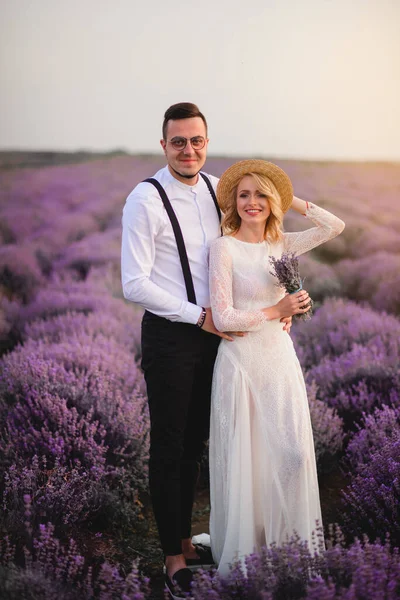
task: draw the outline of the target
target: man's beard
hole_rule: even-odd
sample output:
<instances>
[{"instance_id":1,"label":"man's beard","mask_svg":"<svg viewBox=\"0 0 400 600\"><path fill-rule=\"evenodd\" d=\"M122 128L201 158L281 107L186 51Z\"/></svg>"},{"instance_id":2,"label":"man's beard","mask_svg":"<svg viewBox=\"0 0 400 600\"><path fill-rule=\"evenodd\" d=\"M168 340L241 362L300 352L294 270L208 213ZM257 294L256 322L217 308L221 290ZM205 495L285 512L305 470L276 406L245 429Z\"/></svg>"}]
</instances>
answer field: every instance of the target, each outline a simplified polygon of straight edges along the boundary
<instances>
[{"instance_id":1,"label":"man's beard","mask_svg":"<svg viewBox=\"0 0 400 600\"><path fill-rule=\"evenodd\" d=\"M194 174L189 175L187 174L183 174L178 171L175 169L170 165L169 165L172 170L178 175L183 178L187 179L191 179L197 176L200 171L200 170L198 171Z\"/></svg>"}]
</instances>

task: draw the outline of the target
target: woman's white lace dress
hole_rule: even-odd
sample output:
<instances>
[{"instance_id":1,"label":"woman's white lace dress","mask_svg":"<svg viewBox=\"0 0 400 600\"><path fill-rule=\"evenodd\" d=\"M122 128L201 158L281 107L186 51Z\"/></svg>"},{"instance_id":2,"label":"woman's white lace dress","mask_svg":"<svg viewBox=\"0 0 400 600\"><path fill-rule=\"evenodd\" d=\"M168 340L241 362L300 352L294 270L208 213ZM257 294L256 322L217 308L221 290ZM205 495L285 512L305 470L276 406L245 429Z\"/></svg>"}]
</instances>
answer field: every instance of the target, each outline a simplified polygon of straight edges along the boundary
<instances>
[{"instance_id":1,"label":"woman's white lace dress","mask_svg":"<svg viewBox=\"0 0 400 600\"><path fill-rule=\"evenodd\" d=\"M230 563L272 542L280 543L296 531L301 538L310 542L317 519L321 525L321 514L314 448L308 403L303 375L290 337L278 320L268 320L260 309L274 305L284 296L284 291L275 285L277 280L271 273L270 256L280 257L284 252L304 253L334 237L342 231L344 223L329 212L310 203L305 215L317 225L303 232L285 233L281 242L256 244L240 241L227 235L213 242L210 253L210 282L212 311L216 327L222 331L248 331L247 335L230 342L222 339L215 365L212 392L210 443L210 482L211 504L210 532L212 552L222 574L228 573Z\"/></svg>"}]
</instances>

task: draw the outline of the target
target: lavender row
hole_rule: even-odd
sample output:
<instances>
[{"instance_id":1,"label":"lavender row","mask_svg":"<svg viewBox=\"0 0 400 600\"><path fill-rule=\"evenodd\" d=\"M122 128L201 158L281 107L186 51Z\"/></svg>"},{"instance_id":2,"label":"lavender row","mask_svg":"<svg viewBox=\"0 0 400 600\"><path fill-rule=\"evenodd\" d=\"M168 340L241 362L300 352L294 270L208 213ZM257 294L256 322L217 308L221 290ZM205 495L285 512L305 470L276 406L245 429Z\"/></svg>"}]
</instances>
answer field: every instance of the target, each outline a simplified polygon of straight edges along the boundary
<instances>
[{"instance_id":1,"label":"lavender row","mask_svg":"<svg viewBox=\"0 0 400 600\"><path fill-rule=\"evenodd\" d=\"M366 537L361 541L355 541L346 548L340 529L332 529L325 549L320 530L316 535L314 548L310 548L295 536L280 547L272 546L246 558L245 564L235 564L227 577L222 578L213 572L201 572L195 576L191 597L195 600L230 600L234 598L245 600L358 600L383 598L393 600L399 597L400 581L400 557L397 551L393 552L389 543L371 543ZM27 538L30 547L24 550L24 569L15 565L15 549L7 538L0 545L0 592L2 598L40 598L44 600L89 600L93 598L133 600L145 600L150 597L149 581L139 575L136 562L129 575L125 576L109 563L104 563L96 575L79 552L73 539L63 545L54 535L54 529L50 524L41 526L38 535L32 538L28 532ZM30 498L26 496L25 513L29 530Z\"/></svg>"}]
</instances>

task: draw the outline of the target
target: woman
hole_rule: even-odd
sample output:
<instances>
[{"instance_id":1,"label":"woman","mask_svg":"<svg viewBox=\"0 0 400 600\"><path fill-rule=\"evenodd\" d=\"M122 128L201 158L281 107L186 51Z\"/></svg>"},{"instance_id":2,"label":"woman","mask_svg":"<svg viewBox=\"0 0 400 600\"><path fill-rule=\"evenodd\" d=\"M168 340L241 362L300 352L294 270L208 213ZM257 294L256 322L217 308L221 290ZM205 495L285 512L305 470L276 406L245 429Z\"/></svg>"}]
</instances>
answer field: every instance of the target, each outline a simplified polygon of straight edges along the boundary
<instances>
[{"instance_id":1,"label":"woman","mask_svg":"<svg viewBox=\"0 0 400 600\"><path fill-rule=\"evenodd\" d=\"M214 371L210 438L211 546L220 574L227 573L232 562L271 542L282 543L296 531L301 539L310 541L317 522L321 525L321 516L314 447L304 378L290 337L282 328L279 318L307 312L309 296L305 289L287 296L271 272L270 256L279 257L285 252L301 254L337 236L344 229L344 222L325 210L295 197L289 177L277 166L263 160L244 160L230 167L221 177L217 190L218 201L225 215L223 225L225 235L214 242L210 252L210 285L212 312L215 325L221 331L248 331L244 337L237 337L233 343L223 340L220 345ZM316 226L304 232L282 233L283 216L289 207L311 219Z\"/></svg>"}]
</instances>

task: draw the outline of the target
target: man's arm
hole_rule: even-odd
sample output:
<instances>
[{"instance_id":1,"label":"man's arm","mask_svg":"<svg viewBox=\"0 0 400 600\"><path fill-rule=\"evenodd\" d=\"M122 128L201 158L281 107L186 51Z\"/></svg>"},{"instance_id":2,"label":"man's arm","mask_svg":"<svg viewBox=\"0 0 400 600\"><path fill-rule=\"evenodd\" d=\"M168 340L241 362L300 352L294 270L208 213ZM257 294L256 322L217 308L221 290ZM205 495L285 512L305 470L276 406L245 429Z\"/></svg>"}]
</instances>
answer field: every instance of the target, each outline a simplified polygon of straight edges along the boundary
<instances>
[{"instance_id":1,"label":"man's arm","mask_svg":"<svg viewBox=\"0 0 400 600\"><path fill-rule=\"evenodd\" d=\"M202 312L202 308L185 300L178 298L151 281L150 276L153 267L155 255L155 238L162 225L162 219L155 208L151 198L140 195L136 189L128 198L123 211L122 228L121 273L123 292L125 298L140 305L156 315L164 317L172 321L185 322L196 325Z\"/></svg>"}]
</instances>

